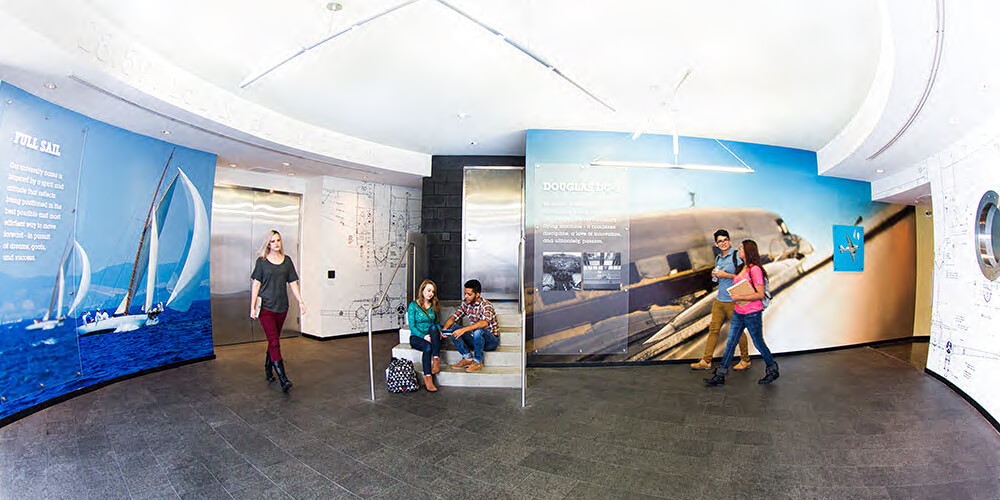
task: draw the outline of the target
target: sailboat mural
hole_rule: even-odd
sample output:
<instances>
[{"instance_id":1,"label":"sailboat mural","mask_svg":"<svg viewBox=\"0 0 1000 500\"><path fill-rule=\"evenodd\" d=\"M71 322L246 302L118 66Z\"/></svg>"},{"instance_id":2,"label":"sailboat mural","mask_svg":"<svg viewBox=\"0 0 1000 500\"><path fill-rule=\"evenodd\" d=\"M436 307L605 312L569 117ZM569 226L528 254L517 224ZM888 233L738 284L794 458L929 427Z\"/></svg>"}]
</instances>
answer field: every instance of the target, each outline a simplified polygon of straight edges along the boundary
<instances>
[{"instance_id":1,"label":"sailboat mural","mask_svg":"<svg viewBox=\"0 0 1000 500\"><path fill-rule=\"evenodd\" d=\"M89 259L84 249L75 239L70 239L59 266L48 311L42 318L26 326L26 330L50 330L58 326L62 326L66 317L71 315L75 311L89 291L91 280L91 269ZM66 288L66 278L68 266L73 256L80 262L81 270L79 285L73 294L74 299L65 314L62 313Z\"/></svg>"},{"instance_id":2,"label":"sailboat mural","mask_svg":"<svg viewBox=\"0 0 1000 500\"><path fill-rule=\"evenodd\" d=\"M143 326L157 323L159 314L167 307L185 312L190 304L189 293L198 286L197 277L208 260L210 240L208 215L201 194L183 170L179 169L157 204L156 197L170 163L168 159L153 199L142 233L134 262L128 289L113 315L101 317L77 327L77 333L82 336L113 332L122 332L135 330ZM158 303L154 306L160 238L164 224L179 190L187 194L188 216L187 248L182 256L182 268L167 301ZM145 278L145 299L139 311L129 314L133 300L140 290L139 284Z\"/></svg>"}]
</instances>

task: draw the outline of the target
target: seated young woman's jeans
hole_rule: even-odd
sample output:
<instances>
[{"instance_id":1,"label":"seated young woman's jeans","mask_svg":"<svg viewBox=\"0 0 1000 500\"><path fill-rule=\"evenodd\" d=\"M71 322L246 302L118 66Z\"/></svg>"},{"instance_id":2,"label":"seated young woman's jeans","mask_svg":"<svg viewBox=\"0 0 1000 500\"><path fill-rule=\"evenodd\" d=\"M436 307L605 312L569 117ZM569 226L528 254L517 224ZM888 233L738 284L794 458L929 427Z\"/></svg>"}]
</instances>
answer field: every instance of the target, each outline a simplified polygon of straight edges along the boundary
<instances>
[{"instance_id":1,"label":"seated young woman's jeans","mask_svg":"<svg viewBox=\"0 0 1000 500\"><path fill-rule=\"evenodd\" d=\"M424 375L431 375L433 357L439 357L440 353L441 336L437 328L432 324L428 331L431 340L429 342L422 337L418 337L413 335L409 336L409 342L412 348L417 350L422 351L422 366Z\"/></svg>"},{"instance_id":2,"label":"seated young woman's jeans","mask_svg":"<svg viewBox=\"0 0 1000 500\"><path fill-rule=\"evenodd\" d=\"M733 359L739 335L746 329L754 345L760 353L767 366L772 366L774 361L770 351L763 339L762 324L762 311L752 313L742 314L735 311L730 323L729 333L721 365L715 373L720 376L726 376Z\"/></svg>"},{"instance_id":3,"label":"seated young woman's jeans","mask_svg":"<svg viewBox=\"0 0 1000 500\"><path fill-rule=\"evenodd\" d=\"M482 364L484 357L483 351L493 351L497 349L500 342L498 337L490 333L486 328L467 332L457 339L452 336L452 340L456 348L462 355L463 359L467 359L471 357L477 363Z\"/></svg>"}]
</instances>

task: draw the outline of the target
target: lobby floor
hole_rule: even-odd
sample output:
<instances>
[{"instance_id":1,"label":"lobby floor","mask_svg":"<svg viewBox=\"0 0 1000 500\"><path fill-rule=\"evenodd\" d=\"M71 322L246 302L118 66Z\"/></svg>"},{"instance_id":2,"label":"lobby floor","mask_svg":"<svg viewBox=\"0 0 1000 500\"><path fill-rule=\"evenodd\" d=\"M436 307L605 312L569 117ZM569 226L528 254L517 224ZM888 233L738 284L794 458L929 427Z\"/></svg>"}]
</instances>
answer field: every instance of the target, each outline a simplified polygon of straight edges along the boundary
<instances>
[{"instance_id":1,"label":"lobby floor","mask_svg":"<svg viewBox=\"0 0 1000 500\"><path fill-rule=\"evenodd\" d=\"M369 401L366 338L352 338L321 342L300 338L283 342L288 372L295 385L287 396L262 375L263 343L216 348L218 358L121 382L56 405L0 429L0 498L545 498L1000 498L1000 436L978 412L946 386L906 362L868 348L778 358L782 376L773 386L757 386L764 364L756 359L748 373L733 373L723 388L705 388L701 381L707 372L694 372L684 365L529 370L528 408L521 409L518 390L442 388L439 393L388 394L380 380L375 404ZM384 333L376 337L376 352L387 353L398 337Z\"/></svg>"}]
</instances>

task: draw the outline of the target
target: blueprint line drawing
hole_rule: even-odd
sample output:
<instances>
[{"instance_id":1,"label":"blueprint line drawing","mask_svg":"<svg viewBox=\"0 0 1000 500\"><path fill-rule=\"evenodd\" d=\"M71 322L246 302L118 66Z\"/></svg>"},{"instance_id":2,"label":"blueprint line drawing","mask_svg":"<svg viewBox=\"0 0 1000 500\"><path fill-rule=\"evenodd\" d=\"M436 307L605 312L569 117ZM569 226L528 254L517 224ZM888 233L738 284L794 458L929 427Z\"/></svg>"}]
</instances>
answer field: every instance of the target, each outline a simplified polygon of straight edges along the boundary
<instances>
[{"instance_id":1,"label":"blueprint line drawing","mask_svg":"<svg viewBox=\"0 0 1000 500\"><path fill-rule=\"evenodd\" d=\"M420 231L421 206L419 189L368 182L325 178L322 199L323 230L327 248L346 248L350 250L324 257L329 269L338 269L337 280L329 283L321 311L323 330L330 333L352 333L367 329L367 309L374 304L383 290L390 287L385 300L372 314L372 327L376 330L399 328L405 322L406 300L406 263L399 269L393 283L388 283L396 265L405 253L408 233Z\"/></svg>"}]
</instances>

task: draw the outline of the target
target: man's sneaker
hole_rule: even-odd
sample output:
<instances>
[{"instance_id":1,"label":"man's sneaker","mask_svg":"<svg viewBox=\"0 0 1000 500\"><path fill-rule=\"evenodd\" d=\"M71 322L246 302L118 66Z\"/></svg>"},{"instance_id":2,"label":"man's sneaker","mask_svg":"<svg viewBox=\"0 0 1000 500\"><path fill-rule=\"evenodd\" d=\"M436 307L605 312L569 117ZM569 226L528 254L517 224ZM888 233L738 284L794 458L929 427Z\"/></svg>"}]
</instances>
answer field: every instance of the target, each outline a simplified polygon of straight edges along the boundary
<instances>
[{"instance_id":1,"label":"man's sneaker","mask_svg":"<svg viewBox=\"0 0 1000 500\"><path fill-rule=\"evenodd\" d=\"M748 361L743 361L741 360L740 362L736 364L733 368L735 370L744 370L750 367L751 363Z\"/></svg>"},{"instance_id":2,"label":"man's sneaker","mask_svg":"<svg viewBox=\"0 0 1000 500\"><path fill-rule=\"evenodd\" d=\"M474 360L471 358L465 358L460 361L460 362L456 364L450 365L452 369L461 369L465 368L474 363Z\"/></svg>"},{"instance_id":3,"label":"man's sneaker","mask_svg":"<svg viewBox=\"0 0 1000 500\"><path fill-rule=\"evenodd\" d=\"M467 367L465 371L468 373L472 373L480 371L483 367L483 365L474 361L472 361L472 363Z\"/></svg>"},{"instance_id":4,"label":"man's sneaker","mask_svg":"<svg viewBox=\"0 0 1000 500\"><path fill-rule=\"evenodd\" d=\"M698 362L690 365L691 369L696 370L708 370L712 368L712 363L701 360Z\"/></svg>"}]
</instances>

